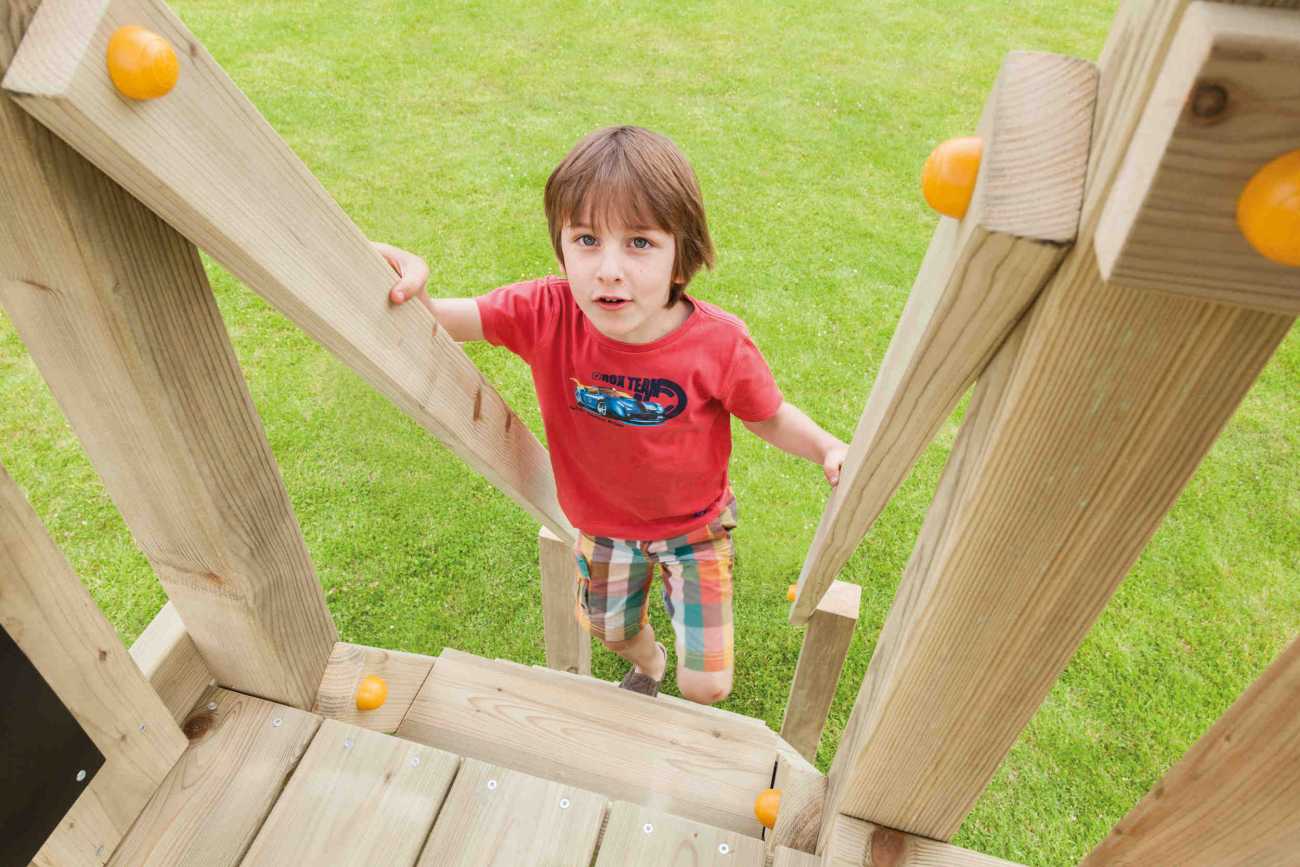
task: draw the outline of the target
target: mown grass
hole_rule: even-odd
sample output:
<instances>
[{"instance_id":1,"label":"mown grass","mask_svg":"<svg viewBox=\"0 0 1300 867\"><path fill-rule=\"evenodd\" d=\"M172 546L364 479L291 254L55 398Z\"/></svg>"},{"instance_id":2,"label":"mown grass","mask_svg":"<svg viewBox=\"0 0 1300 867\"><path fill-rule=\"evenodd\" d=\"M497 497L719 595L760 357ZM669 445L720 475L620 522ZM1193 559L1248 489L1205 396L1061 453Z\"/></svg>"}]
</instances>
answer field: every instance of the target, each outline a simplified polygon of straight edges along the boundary
<instances>
[{"instance_id":1,"label":"mown grass","mask_svg":"<svg viewBox=\"0 0 1300 867\"><path fill-rule=\"evenodd\" d=\"M658 4L335 2L285 3L178 0L176 10L367 234L419 251L432 265L434 294L463 295L554 270L541 211L541 186L553 166L577 137L597 126L628 121L661 130L682 145L701 178L721 262L691 290L746 319L789 398L843 438L851 434L936 220L915 192L918 167L935 141L971 130L1003 53L1022 47L1097 57L1115 1L947 2ZM1262 375L963 826L956 843L1029 864L1071 864L1095 843L1300 629L1300 338L1292 334ZM534 523L257 297L209 262L212 284L342 636L349 641L435 654L444 646L529 662L543 660ZM165 599L10 324L0 319L0 455L125 641L133 641ZM827 493L817 468L773 450L737 426L733 478L742 506L737 587L737 682L727 707L779 724L801 637L786 621L785 587L797 573ZM864 587L862 615L818 760L828 765L954 434L956 417L941 434L844 572ZM468 350L535 431L540 427L526 367L507 353L479 345ZM596 675L617 678L623 664L603 650L596 654Z\"/></svg>"}]
</instances>

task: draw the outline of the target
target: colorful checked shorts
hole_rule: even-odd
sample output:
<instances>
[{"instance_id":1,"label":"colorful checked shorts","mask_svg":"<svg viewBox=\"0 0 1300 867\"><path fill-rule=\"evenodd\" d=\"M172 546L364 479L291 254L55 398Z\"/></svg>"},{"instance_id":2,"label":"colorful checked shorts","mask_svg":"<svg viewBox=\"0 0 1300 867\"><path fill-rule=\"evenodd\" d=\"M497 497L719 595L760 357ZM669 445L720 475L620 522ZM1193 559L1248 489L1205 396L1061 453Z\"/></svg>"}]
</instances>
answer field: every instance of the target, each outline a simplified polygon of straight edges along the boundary
<instances>
[{"instance_id":1,"label":"colorful checked shorts","mask_svg":"<svg viewBox=\"0 0 1300 867\"><path fill-rule=\"evenodd\" d=\"M648 601L655 565L659 565L664 586L663 600L676 634L677 657L681 666L694 671L723 671L732 667L734 655L732 593L733 544L730 531L736 527L736 504L733 498L720 515L704 527L667 540L642 542L581 534L575 550L577 565L577 596L575 614L580 624L594 636L612 642L632 639L648 619Z\"/></svg>"}]
</instances>

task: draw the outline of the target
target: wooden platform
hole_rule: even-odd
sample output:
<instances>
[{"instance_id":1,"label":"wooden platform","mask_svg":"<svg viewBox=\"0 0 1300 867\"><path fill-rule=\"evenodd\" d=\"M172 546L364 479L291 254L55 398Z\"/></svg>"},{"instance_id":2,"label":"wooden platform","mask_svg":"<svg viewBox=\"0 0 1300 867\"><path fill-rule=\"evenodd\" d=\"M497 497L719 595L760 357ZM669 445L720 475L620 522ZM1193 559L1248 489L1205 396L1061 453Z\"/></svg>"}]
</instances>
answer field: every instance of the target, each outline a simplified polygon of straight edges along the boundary
<instances>
[{"instance_id":1,"label":"wooden platform","mask_svg":"<svg viewBox=\"0 0 1300 867\"><path fill-rule=\"evenodd\" d=\"M664 697L651 699L581 676L446 650L417 687L403 687L409 707L394 735L385 733L346 707L338 719L211 687L184 721L189 746L109 863L124 865L217 865L306 863L338 865L573 865L674 864L765 865L768 853L751 810L754 796L771 783L778 754L790 759L788 746L761 721ZM321 690L341 691L339 678L328 675ZM793 852L775 852L783 863L800 864ZM355 667L355 654L340 653L338 663ZM389 705L380 716L390 721L400 709Z\"/></svg>"}]
</instances>

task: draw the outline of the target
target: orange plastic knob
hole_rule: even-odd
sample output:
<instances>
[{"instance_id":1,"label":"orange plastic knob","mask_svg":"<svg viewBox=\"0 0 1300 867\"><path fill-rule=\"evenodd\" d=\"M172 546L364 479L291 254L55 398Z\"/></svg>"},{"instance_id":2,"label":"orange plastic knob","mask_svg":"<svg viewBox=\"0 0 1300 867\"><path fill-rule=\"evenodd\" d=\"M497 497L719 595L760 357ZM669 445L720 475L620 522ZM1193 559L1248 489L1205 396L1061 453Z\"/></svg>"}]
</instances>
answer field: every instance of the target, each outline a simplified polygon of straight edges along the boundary
<instances>
[{"instance_id":1,"label":"orange plastic knob","mask_svg":"<svg viewBox=\"0 0 1300 867\"><path fill-rule=\"evenodd\" d=\"M107 53L107 65L110 77L121 94L132 99L145 100L161 97L170 91L178 80L179 68L177 57L171 45L161 35L135 25L119 27L110 37Z\"/></svg>"},{"instance_id":2,"label":"orange plastic knob","mask_svg":"<svg viewBox=\"0 0 1300 867\"><path fill-rule=\"evenodd\" d=\"M925 161L922 172L922 192L927 203L940 214L957 219L964 217L971 200L978 174L982 151L982 140L977 137L963 137L948 140L937 146Z\"/></svg>"},{"instance_id":3,"label":"orange plastic knob","mask_svg":"<svg viewBox=\"0 0 1300 867\"><path fill-rule=\"evenodd\" d=\"M1283 265L1300 266L1300 150L1295 150L1274 159L1259 170L1246 185L1238 200L1236 217L1239 228L1253 248L1266 258Z\"/></svg>"},{"instance_id":4,"label":"orange plastic knob","mask_svg":"<svg viewBox=\"0 0 1300 867\"><path fill-rule=\"evenodd\" d=\"M768 829L772 829L776 823L781 797L781 789L770 788L762 791L757 797L754 804L754 813L759 822Z\"/></svg>"},{"instance_id":5,"label":"orange plastic knob","mask_svg":"<svg viewBox=\"0 0 1300 867\"><path fill-rule=\"evenodd\" d=\"M377 675L368 675L361 680L356 693L356 705L359 710L374 710L383 705L387 698L388 690L385 680Z\"/></svg>"},{"instance_id":6,"label":"orange plastic knob","mask_svg":"<svg viewBox=\"0 0 1300 867\"><path fill-rule=\"evenodd\" d=\"M788 587L786 596L787 600L792 602L796 600L798 592L798 584L792 584Z\"/></svg>"}]
</instances>

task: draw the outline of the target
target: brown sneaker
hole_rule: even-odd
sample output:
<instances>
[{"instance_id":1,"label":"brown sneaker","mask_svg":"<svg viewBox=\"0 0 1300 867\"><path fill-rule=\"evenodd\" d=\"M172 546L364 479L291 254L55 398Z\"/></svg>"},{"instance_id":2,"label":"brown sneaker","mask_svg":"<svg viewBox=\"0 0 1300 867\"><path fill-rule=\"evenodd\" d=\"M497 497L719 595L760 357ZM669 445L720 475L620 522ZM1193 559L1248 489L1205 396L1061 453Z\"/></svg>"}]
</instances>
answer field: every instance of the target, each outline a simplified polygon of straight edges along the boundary
<instances>
[{"instance_id":1,"label":"brown sneaker","mask_svg":"<svg viewBox=\"0 0 1300 867\"><path fill-rule=\"evenodd\" d=\"M652 697L657 696L662 679L656 680L644 673L636 670L635 665L624 677L619 685L620 688ZM665 666L665 675L667 658L666 649L662 643L656 642L656 645L664 656Z\"/></svg>"}]
</instances>

